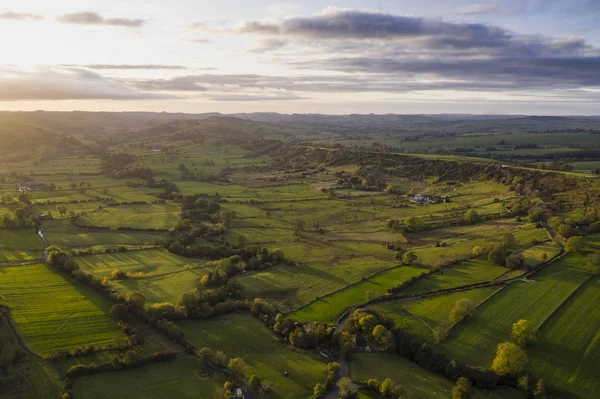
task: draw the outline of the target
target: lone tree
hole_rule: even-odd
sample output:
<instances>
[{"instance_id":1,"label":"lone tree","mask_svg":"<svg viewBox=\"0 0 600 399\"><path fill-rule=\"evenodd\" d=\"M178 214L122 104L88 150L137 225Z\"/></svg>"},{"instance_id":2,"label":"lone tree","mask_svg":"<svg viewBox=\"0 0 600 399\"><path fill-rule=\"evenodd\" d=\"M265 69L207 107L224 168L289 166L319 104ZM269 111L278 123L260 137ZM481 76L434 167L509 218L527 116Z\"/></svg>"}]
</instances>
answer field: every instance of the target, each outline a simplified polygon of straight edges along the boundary
<instances>
[{"instance_id":1,"label":"lone tree","mask_svg":"<svg viewBox=\"0 0 600 399\"><path fill-rule=\"evenodd\" d=\"M116 304L110 309L110 314L113 319L117 321L123 321L127 320L129 316L129 312L126 306L122 304Z\"/></svg>"},{"instance_id":2,"label":"lone tree","mask_svg":"<svg viewBox=\"0 0 600 399\"><path fill-rule=\"evenodd\" d=\"M505 266L506 261L507 253L504 247L497 247L493 249L488 253L488 261L493 264L499 266Z\"/></svg>"},{"instance_id":3,"label":"lone tree","mask_svg":"<svg viewBox=\"0 0 600 399\"><path fill-rule=\"evenodd\" d=\"M527 355L520 347L513 343L506 342L498 344L497 352L492 364L492 370L500 375L518 375L523 371L527 360Z\"/></svg>"},{"instance_id":4,"label":"lone tree","mask_svg":"<svg viewBox=\"0 0 600 399\"><path fill-rule=\"evenodd\" d=\"M452 399L467 399L470 397L471 385L470 381L466 377L461 377L456 381L456 385L452 388Z\"/></svg>"},{"instance_id":5,"label":"lone tree","mask_svg":"<svg viewBox=\"0 0 600 399\"><path fill-rule=\"evenodd\" d=\"M571 237L567 239L565 246L565 250L568 252L573 253L581 253L584 249L586 245L585 239L583 237L575 236L576 237Z\"/></svg>"},{"instance_id":6,"label":"lone tree","mask_svg":"<svg viewBox=\"0 0 600 399\"><path fill-rule=\"evenodd\" d=\"M473 314L475 307L474 303L470 299L461 299L456 302L453 307L450 313L449 318L450 323L453 324L457 323L469 317Z\"/></svg>"},{"instance_id":7,"label":"lone tree","mask_svg":"<svg viewBox=\"0 0 600 399\"><path fill-rule=\"evenodd\" d=\"M357 388L349 377L342 377L338 382L339 392L339 396L342 398L348 398L355 394L357 392Z\"/></svg>"},{"instance_id":8,"label":"lone tree","mask_svg":"<svg viewBox=\"0 0 600 399\"><path fill-rule=\"evenodd\" d=\"M592 272L596 275L600 275L600 252L597 252L592 255L589 256L589 266Z\"/></svg>"},{"instance_id":9,"label":"lone tree","mask_svg":"<svg viewBox=\"0 0 600 399\"><path fill-rule=\"evenodd\" d=\"M388 350L394 346L394 339L392 333L385 327L381 325L377 325L373 330L372 335L378 346L382 350Z\"/></svg>"},{"instance_id":10,"label":"lone tree","mask_svg":"<svg viewBox=\"0 0 600 399\"><path fill-rule=\"evenodd\" d=\"M524 348L531 342L535 339L535 335L533 330L528 320L523 319L513 324L512 329L512 336L514 341L520 346Z\"/></svg>"},{"instance_id":11,"label":"lone tree","mask_svg":"<svg viewBox=\"0 0 600 399\"><path fill-rule=\"evenodd\" d=\"M424 222L422 218L417 216L411 216L406 219L405 220L405 227L410 231L417 231L422 229L424 225Z\"/></svg>"},{"instance_id":12,"label":"lone tree","mask_svg":"<svg viewBox=\"0 0 600 399\"><path fill-rule=\"evenodd\" d=\"M314 388L313 393L316 398L320 398L326 395L327 391L326 387L322 384L321 383L317 383Z\"/></svg>"},{"instance_id":13,"label":"lone tree","mask_svg":"<svg viewBox=\"0 0 600 399\"><path fill-rule=\"evenodd\" d=\"M409 265L410 265L416 262L417 260L417 255L413 252L405 252L402 256L402 260L404 264Z\"/></svg>"},{"instance_id":14,"label":"lone tree","mask_svg":"<svg viewBox=\"0 0 600 399\"><path fill-rule=\"evenodd\" d=\"M479 214L473 208L465 213L464 218L465 223L470 224L474 224L478 222L479 220Z\"/></svg>"}]
</instances>

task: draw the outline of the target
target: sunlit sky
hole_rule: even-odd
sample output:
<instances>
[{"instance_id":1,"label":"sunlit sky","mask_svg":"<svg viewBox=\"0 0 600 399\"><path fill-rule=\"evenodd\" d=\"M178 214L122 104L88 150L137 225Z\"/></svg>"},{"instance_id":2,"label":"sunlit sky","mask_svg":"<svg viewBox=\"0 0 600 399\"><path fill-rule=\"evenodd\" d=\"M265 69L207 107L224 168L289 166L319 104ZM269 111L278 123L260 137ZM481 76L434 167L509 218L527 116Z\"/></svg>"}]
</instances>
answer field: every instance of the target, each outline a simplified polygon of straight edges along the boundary
<instances>
[{"instance_id":1,"label":"sunlit sky","mask_svg":"<svg viewBox=\"0 0 600 399\"><path fill-rule=\"evenodd\" d=\"M112 0L0 0L0 110L69 110L207 112L232 113L266 111L290 113L477 113L519 114L600 114L600 0L468 0L292 1Z\"/></svg>"}]
</instances>

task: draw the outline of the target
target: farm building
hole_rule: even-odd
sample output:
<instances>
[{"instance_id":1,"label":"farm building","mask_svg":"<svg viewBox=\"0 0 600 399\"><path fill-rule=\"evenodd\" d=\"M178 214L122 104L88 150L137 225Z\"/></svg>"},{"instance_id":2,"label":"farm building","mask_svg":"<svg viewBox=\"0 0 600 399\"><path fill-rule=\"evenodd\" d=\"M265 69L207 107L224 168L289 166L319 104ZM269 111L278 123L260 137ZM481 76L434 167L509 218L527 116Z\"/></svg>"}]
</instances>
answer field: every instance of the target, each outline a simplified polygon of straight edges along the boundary
<instances>
[{"instance_id":1,"label":"farm building","mask_svg":"<svg viewBox=\"0 0 600 399\"><path fill-rule=\"evenodd\" d=\"M43 182L26 182L19 184L19 190L20 192L33 191L38 191L43 190L46 188L46 184Z\"/></svg>"},{"instance_id":2,"label":"farm building","mask_svg":"<svg viewBox=\"0 0 600 399\"><path fill-rule=\"evenodd\" d=\"M434 204L440 202L445 203L450 201L449 197L445 196L439 196L441 197L434 196L430 196L422 194L417 194L414 196L409 198L410 201L421 205L425 205Z\"/></svg>"}]
</instances>

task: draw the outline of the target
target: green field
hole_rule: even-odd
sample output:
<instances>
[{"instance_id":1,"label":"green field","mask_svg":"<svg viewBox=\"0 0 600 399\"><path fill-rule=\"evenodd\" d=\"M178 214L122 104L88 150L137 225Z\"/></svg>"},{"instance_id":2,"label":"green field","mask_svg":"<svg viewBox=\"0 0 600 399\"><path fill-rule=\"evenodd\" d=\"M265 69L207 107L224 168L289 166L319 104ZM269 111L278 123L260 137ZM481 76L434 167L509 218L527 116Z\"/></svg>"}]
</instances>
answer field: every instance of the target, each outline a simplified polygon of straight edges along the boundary
<instances>
[{"instance_id":1,"label":"green field","mask_svg":"<svg viewBox=\"0 0 600 399\"><path fill-rule=\"evenodd\" d=\"M429 298L394 301L384 303L379 305L384 312L393 319L395 325L412 334L430 343L434 341L433 339L432 330L442 322L447 321L452 308L457 301L463 299L469 299L477 306L490 297L499 291L502 287L493 286L455 293L445 294Z\"/></svg>"},{"instance_id":2,"label":"green field","mask_svg":"<svg viewBox=\"0 0 600 399\"><path fill-rule=\"evenodd\" d=\"M349 309L359 305L367 301L366 293L370 292L380 294L384 293L390 288L424 272L422 268L407 266L402 266L385 271L369 279L360 282L352 286L338 291L330 295L324 297L290 314L290 317L300 322L315 322L333 324Z\"/></svg>"},{"instance_id":3,"label":"green field","mask_svg":"<svg viewBox=\"0 0 600 399\"><path fill-rule=\"evenodd\" d=\"M158 233L151 233L132 231L94 230L79 227L64 221L49 221L43 223L43 231L46 238L50 244L65 249L78 248L82 248L94 246L115 247L122 245L131 246L151 245L162 240L163 236Z\"/></svg>"},{"instance_id":4,"label":"green field","mask_svg":"<svg viewBox=\"0 0 600 399\"><path fill-rule=\"evenodd\" d=\"M248 367L244 374L248 377L253 374L257 375L263 383L268 384L273 391L265 397L274 398L305 398L309 397L315 384L322 381L324 377L323 371L325 364L315 359L310 353L299 351L280 343L276 343L276 337L256 319L249 315L231 315L203 321L187 321L179 323L187 338L198 348L206 347L216 350L221 350L231 357L240 357L247 363ZM283 376L285 371L289 373L288 377Z\"/></svg>"},{"instance_id":5,"label":"green field","mask_svg":"<svg viewBox=\"0 0 600 399\"><path fill-rule=\"evenodd\" d=\"M439 345L440 349L459 361L478 366L489 367L495 354L496 346L501 342L510 341L512 324L521 319L527 319L536 329L550 317L554 312L589 276L583 264L583 259L578 256L567 256L530 277L531 282L515 282L505 288L476 310L473 317L452 329L446 341Z\"/></svg>"},{"instance_id":6,"label":"green field","mask_svg":"<svg viewBox=\"0 0 600 399\"><path fill-rule=\"evenodd\" d=\"M109 254L101 254L81 257L77 259L81 269L92 274L104 277L109 277L112 271L117 269L127 273L133 273L142 272L147 277L166 274L170 274L203 267L204 261L191 259L175 255L162 248L157 249L151 249Z\"/></svg>"},{"instance_id":7,"label":"green field","mask_svg":"<svg viewBox=\"0 0 600 399\"><path fill-rule=\"evenodd\" d=\"M24 229L20 229L0 230L0 263L5 262L11 262L26 261L41 258L42 254L42 243L40 239L32 228L28 228Z\"/></svg>"},{"instance_id":8,"label":"green field","mask_svg":"<svg viewBox=\"0 0 600 399\"><path fill-rule=\"evenodd\" d=\"M106 207L101 210L88 213L77 221L77 225L87 226L88 225L114 228L127 227L139 229L169 229L174 227L178 219L180 208L177 204L169 203L164 204L128 205Z\"/></svg>"},{"instance_id":9,"label":"green field","mask_svg":"<svg viewBox=\"0 0 600 399\"><path fill-rule=\"evenodd\" d=\"M378 353L362 353L354 356L350 364L350 374L353 380L359 382L365 382L370 378L375 378L381 381L389 377L398 384L402 385L407 392L409 398L414 399L447 398L451 397L451 393L454 383L449 379L439 376L396 354ZM499 387L493 390L486 390L474 389L472 395L473 399L493 398L504 399L523 398L517 390L506 387Z\"/></svg>"},{"instance_id":10,"label":"green field","mask_svg":"<svg viewBox=\"0 0 600 399\"><path fill-rule=\"evenodd\" d=\"M74 396L78 398L100 399L109 397L116 398L162 399L167 397L178 398L210 398L214 388L222 384L223 377L212 379L204 375L200 361L190 356L181 356L176 359L161 363L148 365L141 368L105 373L82 377L77 381L74 391Z\"/></svg>"},{"instance_id":11,"label":"green field","mask_svg":"<svg viewBox=\"0 0 600 399\"><path fill-rule=\"evenodd\" d=\"M599 277L594 277L565 302L561 308L551 316L538 332L537 340L528 352L530 357L530 369L539 377L552 382L552 384L572 395L580 395L584 397L594 397L600 388L600 381L598 377L600 370L600 315L596 308L600 302L600 281Z\"/></svg>"},{"instance_id":12,"label":"green field","mask_svg":"<svg viewBox=\"0 0 600 399\"><path fill-rule=\"evenodd\" d=\"M0 278L2 282L0 294L4 296L6 304L11 308L11 314L28 346L41 355L46 355L61 350L87 345L102 345L111 343L124 336L115 323L108 314L111 304L102 295L90 288L69 281L43 264L0 268Z\"/></svg>"}]
</instances>

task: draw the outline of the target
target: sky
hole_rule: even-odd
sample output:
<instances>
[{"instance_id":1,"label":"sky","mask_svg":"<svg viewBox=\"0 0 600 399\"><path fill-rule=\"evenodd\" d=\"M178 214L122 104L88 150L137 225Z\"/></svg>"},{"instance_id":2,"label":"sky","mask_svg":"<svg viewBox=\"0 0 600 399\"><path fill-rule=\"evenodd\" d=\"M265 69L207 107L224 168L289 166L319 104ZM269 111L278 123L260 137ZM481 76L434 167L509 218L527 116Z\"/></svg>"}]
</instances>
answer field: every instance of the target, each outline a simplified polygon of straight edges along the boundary
<instances>
[{"instance_id":1,"label":"sky","mask_svg":"<svg viewBox=\"0 0 600 399\"><path fill-rule=\"evenodd\" d=\"M339 114L362 113L436 114L441 113L567 115L600 115L600 0L352 0L348 1L182 0L0 0L0 33L3 41L0 56L0 110L26 110L155 111L198 113L211 112L233 113L246 112L316 113Z\"/></svg>"}]
</instances>

